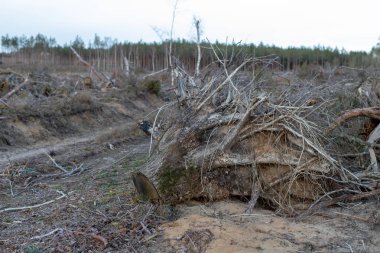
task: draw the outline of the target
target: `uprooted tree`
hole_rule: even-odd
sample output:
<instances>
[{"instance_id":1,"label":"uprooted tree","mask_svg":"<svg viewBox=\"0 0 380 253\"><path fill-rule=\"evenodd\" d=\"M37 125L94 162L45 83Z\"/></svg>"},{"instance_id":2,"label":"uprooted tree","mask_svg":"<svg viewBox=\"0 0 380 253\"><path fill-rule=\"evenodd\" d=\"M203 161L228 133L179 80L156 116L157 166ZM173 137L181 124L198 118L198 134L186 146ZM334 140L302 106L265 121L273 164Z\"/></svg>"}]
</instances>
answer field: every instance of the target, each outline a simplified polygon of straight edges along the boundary
<instances>
[{"instance_id":1,"label":"uprooted tree","mask_svg":"<svg viewBox=\"0 0 380 253\"><path fill-rule=\"evenodd\" d=\"M333 158L324 151L320 142L320 128L314 123L302 117L310 112L313 108L307 105L295 106L283 96L276 97L261 91L260 87L265 83L264 72L276 59L272 57L256 58L248 58L238 65L229 66L226 57L222 58L213 48L218 62L204 71L198 78L191 77L178 63L173 71L175 75L177 100L162 107L156 116L155 121L159 118L164 124L164 130L155 143L152 155L141 171L156 185L163 201L168 202L179 202L191 199L218 200L233 196L250 199L251 208L259 198L267 204L288 214L296 214L298 210L307 208L327 192L331 191L336 183L349 177Z\"/></svg>"}]
</instances>

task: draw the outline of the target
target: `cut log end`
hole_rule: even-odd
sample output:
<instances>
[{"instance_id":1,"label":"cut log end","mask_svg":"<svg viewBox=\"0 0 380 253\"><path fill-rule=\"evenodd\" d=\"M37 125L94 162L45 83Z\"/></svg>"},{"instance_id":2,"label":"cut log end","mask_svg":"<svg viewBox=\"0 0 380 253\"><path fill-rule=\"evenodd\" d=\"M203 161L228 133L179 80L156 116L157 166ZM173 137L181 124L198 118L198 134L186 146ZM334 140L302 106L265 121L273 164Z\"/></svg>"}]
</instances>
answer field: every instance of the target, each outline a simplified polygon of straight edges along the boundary
<instances>
[{"instance_id":1,"label":"cut log end","mask_svg":"<svg viewBox=\"0 0 380 253\"><path fill-rule=\"evenodd\" d=\"M142 173L141 172L137 172L132 175L132 179L135 187L140 197L144 200L148 200L156 204L161 202L161 199L159 194L152 182Z\"/></svg>"}]
</instances>

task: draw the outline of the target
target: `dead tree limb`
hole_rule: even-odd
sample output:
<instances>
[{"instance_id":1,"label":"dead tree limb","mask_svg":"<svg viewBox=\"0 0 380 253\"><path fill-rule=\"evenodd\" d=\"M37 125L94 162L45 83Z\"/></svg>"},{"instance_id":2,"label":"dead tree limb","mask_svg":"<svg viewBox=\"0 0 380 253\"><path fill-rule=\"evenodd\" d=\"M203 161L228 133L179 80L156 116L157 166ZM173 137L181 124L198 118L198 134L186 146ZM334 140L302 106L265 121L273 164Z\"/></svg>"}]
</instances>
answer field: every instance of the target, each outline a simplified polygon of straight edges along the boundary
<instances>
[{"instance_id":1,"label":"dead tree limb","mask_svg":"<svg viewBox=\"0 0 380 253\"><path fill-rule=\"evenodd\" d=\"M262 98L257 98L257 101L248 109L247 110L245 114L238 124L233 130L230 135L229 134L222 145L222 150L225 151L231 148L234 143L238 140L238 135L243 128L245 126L251 115L251 112L264 101L268 98L265 97L260 97Z\"/></svg>"},{"instance_id":2,"label":"dead tree limb","mask_svg":"<svg viewBox=\"0 0 380 253\"><path fill-rule=\"evenodd\" d=\"M348 111L347 111L337 118L333 124L326 130L327 133L331 131L335 128L339 126L346 121L350 119L355 117L364 116L379 120L380 120L380 108L376 107L370 107L368 108L360 108ZM380 125L378 125L371 133L368 138L367 142L364 143L368 144L368 150L370 155L371 165L370 165L372 168L374 172L379 172L379 167L377 161L376 155L373 147L377 145L375 143L380 137Z\"/></svg>"},{"instance_id":3,"label":"dead tree limb","mask_svg":"<svg viewBox=\"0 0 380 253\"><path fill-rule=\"evenodd\" d=\"M340 116L327 128L326 133L330 132L334 129L338 127L345 122L350 119L355 117L364 116L379 120L380 120L380 108L376 107L371 107L367 108L361 108L350 110L345 112Z\"/></svg>"},{"instance_id":4,"label":"dead tree limb","mask_svg":"<svg viewBox=\"0 0 380 253\"><path fill-rule=\"evenodd\" d=\"M146 75L142 78L145 79L152 76L159 74L168 70L169 69L165 68L164 69L157 71L154 72Z\"/></svg>"},{"instance_id":5,"label":"dead tree limb","mask_svg":"<svg viewBox=\"0 0 380 253\"><path fill-rule=\"evenodd\" d=\"M74 54L78 59L81 63L90 68L91 72L93 72L97 78L101 81L107 81L109 80L104 80L104 79L98 71L89 63L82 58L73 47L70 47L70 48Z\"/></svg>"},{"instance_id":6,"label":"dead tree limb","mask_svg":"<svg viewBox=\"0 0 380 253\"><path fill-rule=\"evenodd\" d=\"M0 210L0 213L11 211L15 211L29 209L35 208L50 204L54 202L67 196L67 194L66 194L61 191L56 190L58 191L57 192L61 194L61 196L56 198L39 204L28 206L17 207L11 208L6 208L2 210Z\"/></svg>"},{"instance_id":7,"label":"dead tree limb","mask_svg":"<svg viewBox=\"0 0 380 253\"><path fill-rule=\"evenodd\" d=\"M28 78L24 78L24 81L13 89L1 98L0 99L3 102L14 94L24 86L28 83L29 79Z\"/></svg>"},{"instance_id":8,"label":"dead tree limb","mask_svg":"<svg viewBox=\"0 0 380 253\"><path fill-rule=\"evenodd\" d=\"M195 17L194 16L193 21L194 25L196 29L197 39L196 43L197 45L197 59L195 75L197 78L200 74L200 70L201 54L200 40L201 28L200 26L201 20Z\"/></svg>"},{"instance_id":9,"label":"dead tree limb","mask_svg":"<svg viewBox=\"0 0 380 253\"><path fill-rule=\"evenodd\" d=\"M367 142L373 145L380 137L380 123L371 133L368 138ZM375 152L373 147L370 147L369 150L370 157L371 161L371 165L373 169L374 172L379 172L379 169Z\"/></svg>"},{"instance_id":10,"label":"dead tree limb","mask_svg":"<svg viewBox=\"0 0 380 253\"><path fill-rule=\"evenodd\" d=\"M241 64L230 74L227 77L215 90L213 90L209 96L197 106L196 110L200 110L212 97L224 87L224 85L228 83L231 78L237 74L239 70L245 66L245 65L253 59L250 58L248 59L247 59Z\"/></svg>"},{"instance_id":11,"label":"dead tree limb","mask_svg":"<svg viewBox=\"0 0 380 253\"><path fill-rule=\"evenodd\" d=\"M380 195L380 189L377 189L372 191L366 192L364 192L352 195L353 194L346 194L329 200L323 201L315 205L310 208L304 213L300 216L303 217L312 214L312 213L321 209L327 207L337 204L339 202L352 202L364 199L375 196Z\"/></svg>"},{"instance_id":12,"label":"dead tree limb","mask_svg":"<svg viewBox=\"0 0 380 253\"><path fill-rule=\"evenodd\" d=\"M172 19L170 32L169 45L169 67L171 71L171 82L172 86L174 85L175 73L175 68L173 65L173 57L172 48L173 40L174 26L176 15L177 10L178 0L175 0L173 7L172 15Z\"/></svg>"},{"instance_id":13,"label":"dead tree limb","mask_svg":"<svg viewBox=\"0 0 380 253\"><path fill-rule=\"evenodd\" d=\"M78 172L79 170L80 172L84 170L83 168L83 164L82 164L79 166L74 165L74 168L70 171L67 170L57 163L49 154L45 152L45 156L46 154L51 161L52 161L56 168L57 168L63 172L66 176L70 176Z\"/></svg>"},{"instance_id":14,"label":"dead tree limb","mask_svg":"<svg viewBox=\"0 0 380 253\"><path fill-rule=\"evenodd\" d=\"M61 228L57 228L45 234L37 236L35 236L29 239L33 240L37 240L41 239L45 237L47 237L56 233L57 232L61 232L65 230Z\"/></svg>"}]
</instances>

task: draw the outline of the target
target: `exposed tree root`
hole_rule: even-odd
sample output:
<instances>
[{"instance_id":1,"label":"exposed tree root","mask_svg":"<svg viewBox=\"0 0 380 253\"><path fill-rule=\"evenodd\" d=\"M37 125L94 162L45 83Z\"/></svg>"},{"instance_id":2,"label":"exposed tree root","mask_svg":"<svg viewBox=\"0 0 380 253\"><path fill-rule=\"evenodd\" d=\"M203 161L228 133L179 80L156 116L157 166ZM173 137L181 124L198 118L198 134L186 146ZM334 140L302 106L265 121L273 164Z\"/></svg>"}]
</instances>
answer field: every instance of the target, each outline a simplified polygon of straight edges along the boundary
<instances>
[{"instance_id":1,"label":"exposed tree root","mask_svg":"<svg viewBox=\"0 0 380 253\"><path fill-rule=\"evenodd\" d=\"M272 206L292 215L296 214L298 209L305 209L326 192L330 191L329 177L340 174L336 161L325 152L318 141L317 126L300 116L313 107L305 107L289 106L289 101L282 101L275 105L267 95L254 92L255 86L248 86L235 80L239 74L239 70L251 61L246 60L230 73L225 65L224 70L216 73L225 73L212 77L213 83L206 83L198 87L192 82L181 81L184 91L177 107L173 106L167 109L160 119L168 126L157 143L155 151L141 171L155 183L163 201L168 202L179 202L191 199L200 199L215 200L238 196L251 199L248 210L252 209L260 197ZM187 74L183 71L181 77L186 78Z\"/></svg>"}]
</instances>

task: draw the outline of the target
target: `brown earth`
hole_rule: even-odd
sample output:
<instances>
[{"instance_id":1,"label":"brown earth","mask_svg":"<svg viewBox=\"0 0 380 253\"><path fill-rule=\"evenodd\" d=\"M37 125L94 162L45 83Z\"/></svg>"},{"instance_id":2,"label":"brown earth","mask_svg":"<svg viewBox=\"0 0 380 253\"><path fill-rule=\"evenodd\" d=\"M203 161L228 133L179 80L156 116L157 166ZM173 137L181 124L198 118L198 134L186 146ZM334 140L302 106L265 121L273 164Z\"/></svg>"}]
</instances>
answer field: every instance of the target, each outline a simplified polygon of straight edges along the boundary
<instances>
[{"instance_id":1,"label":"brown earth","mask_svg":"<svg viewBox=\"0 0 380 253\"><path fill-rule=\"evenodd\" d=\"M280 216L261 203L250 215L245 213L248 204L238 200L226 200L213 203L189 202L174 206L165 205L156 207L138 200L131 179L131 173L139 169L148 157L150 139L137 129L136 122L155 110L163 101L143 90L133 89L121 82L119 86L103 92L97 89L75 90L75 84L81 80L77 77L53 76L50 82L53 93L60 89L68 90L66 95L57 94L47 97L31 98L29 89L21 90L9 103L13 109L1 108L0 153L0 252L379 252L380 247L379 202L374 200L345 204L326 209L300 220ZM83 171L69 176L63 174L51 161L46 153L68 170L82 165ZM9 210L20 206L21 210ZM32 92L40 94L37 88Z\"/></svg>"},{"instance_id":2,"label":"brown earth","mask_svg":"<svg viewBox=\"0 0 380 253\"><path fill-rule=\"evenodd\" d=\"M170 245L180 252L186 252L185 249L190 249L190 252L310 252L378 252L380 240L379 233L379 225L375 225L370 222L357 221L351 217L367 218L377 212L379 208L372 203L361 203L356 206L333 208L299 221L278 216L273 211L257 208L250 214L245 214L246 204L235 201L224 201L215 203L203 205L199 203L194 203L190 206L181 207L182 213L178 220L164 224L162 227L164 231L164 238L169 240ZM207 231L210 238L207 243L193 235Z\"/></svg>"}]
</instances>

